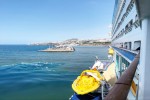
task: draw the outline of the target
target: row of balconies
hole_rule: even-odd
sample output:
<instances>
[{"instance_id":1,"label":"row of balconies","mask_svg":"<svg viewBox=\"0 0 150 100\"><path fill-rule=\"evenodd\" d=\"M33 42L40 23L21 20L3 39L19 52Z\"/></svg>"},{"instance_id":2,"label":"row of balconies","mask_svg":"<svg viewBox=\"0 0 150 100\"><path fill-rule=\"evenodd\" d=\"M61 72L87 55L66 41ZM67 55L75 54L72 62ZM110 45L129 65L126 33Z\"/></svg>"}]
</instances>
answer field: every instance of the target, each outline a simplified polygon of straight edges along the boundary
<instances>
[{"instance_id":1,"label":"row of balconies","mask_svg":"<svg viewBox=\"0 0 150 100\"><path fill-rule=\"evenodd\" d=\"M136 20L133 24L133 19L131 20L130 21L125 27L126 28L124 28L117 34L119 35L115 35L117 36L111 40L113 41L119 38L128 33L132 31L133 27L136 29L137 28L140 26L139 20Z\"/></svg>"},{"instance_id":2,"label":"row of balconies","mask_svg":"<svg viewBox=\"0 0 150 100\"><path fill-rule=\"evenodd\" d=\"M120 10L117 11L120 12L120 14L117 16L113 17L113 30L112 33L116 28L116 24L118 20L121 15L121 14L122 13L125 6L126 0L124 0L122 6ZM115 18L116 20L114 23ZM119 8L118 7L118 9L119 9Z\"/></svg>"},{"instance_id":3,"label":"row of balconies","mask_svg":"<svg viewBox=\"0 0 150 100\"><path fill-rule=\"evenodd\" d=\"M123 15L120 21L120 23L119 21L117 27L113 33L113 37L114 35L118 30L124 21L124 20L129 14L129 13L132 9L134 5L134 0L131 0L127 8L125 13ZM122 11L125 5L125 0L121 10ZM135 17L135 21L137 18L137 14Z\"/></svg>"},{"instance_id":4,"label":"row of balconies","mask_svg":"<svg viewBox=\"0 0 150 100\"><path fill-rule=\"evenodd\" d=\"M129 42L120 43L112 44L112 46L126 50L134 53L138 53L136 52L140 49L141 43L141 41L139 40L137 41L132 41L134 42L129 41Z\"/></svg>"}]
</instances>

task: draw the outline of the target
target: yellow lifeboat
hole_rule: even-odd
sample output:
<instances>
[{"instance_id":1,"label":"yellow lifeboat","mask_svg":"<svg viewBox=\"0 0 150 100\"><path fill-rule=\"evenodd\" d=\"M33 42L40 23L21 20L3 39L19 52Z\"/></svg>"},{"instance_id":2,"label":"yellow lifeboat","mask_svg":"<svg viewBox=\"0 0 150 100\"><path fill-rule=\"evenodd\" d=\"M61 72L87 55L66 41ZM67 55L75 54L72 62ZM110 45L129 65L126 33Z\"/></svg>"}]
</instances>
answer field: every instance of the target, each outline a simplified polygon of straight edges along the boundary
<instances>
[{"instance_id":1,"label":"yellow lifeboat","mask_svg":"<svg viewBox=\"0 0 150 100\"><path fill-rule=\"evenodd\" d=\"M82 72L80 76L78 76L76 80L73 82L72 87L75 92L80 95L82 95L87 94L96 90L101 86L101 80L105 80L104 79L97 70L86 70Z\"/></svg>"},{"instance_id":2,"label":"yellow lifeboat","mask_svg":"<svg viewBox=\"0 0 150 100\"><path fill-rule=\"evenodd\" d=\"M109 48L108 53L109 55L113 55L114 53L114 52L113 48Z\"/></svg>"}]
</instances>

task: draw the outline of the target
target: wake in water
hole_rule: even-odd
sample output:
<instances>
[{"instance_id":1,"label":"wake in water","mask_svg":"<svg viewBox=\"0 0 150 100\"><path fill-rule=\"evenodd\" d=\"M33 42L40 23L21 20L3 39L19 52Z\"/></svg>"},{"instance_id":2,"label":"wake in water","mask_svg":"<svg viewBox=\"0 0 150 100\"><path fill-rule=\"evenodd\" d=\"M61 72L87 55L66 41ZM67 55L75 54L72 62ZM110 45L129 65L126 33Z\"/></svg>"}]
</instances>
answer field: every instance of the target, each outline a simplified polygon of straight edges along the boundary
<instances>
[{"instance_id":1,"label":"wake in water","mask_svg":"<svg viewBox=\"0 0 150 100\"><path fill-rule=\"evenodd\" d=\"M42 62L28 63L23 62L19 64L4 65L0 66L0 71L6 72L4 71L10 72L14 72L12 73L19 72L27 72L30 71L28 72L41 71L56 71L53 69L55 69L59 66L63 65L63 63L54 63Z\"/></svg>"},{"instance_id":2,"label":"wake in water","mask_svg":"<svg viewBox=\"0 0 150 100\"><path fill-rule=\"evenodd\" d=\"M35 99L38 100L38 95L39 97L40 98L50 98L50 95L52 98L53 93L49 92L52 90L56 90L59 91L55 88L59 86L58 83L59 81L59 84L66 86L70 85L70 83L72 80L72 76L74 77L76 76L68 72L64 73L65 72L61 70L61 67L65 64L63 63L59 63L43 62L27 63L23 62L19 64L3 65L0 66L0 88L0 100L8 100L10 99L9 96L13 96L11 94L15 93L14 96L16 96L12 98L15 98L10 100L16 100L17 98L21 98L26 95L31 95L32 93L32 97L24 97L23 98L22 100L30 100L30 98L33 100ZM50 93L49 95L45 95L45 93ZM39 94L39 91L43 91L43 92ZM58 88L65 88L62 86ZM5 98L9 98L9 99L5 99ZM49 99L44 99L47 100ZM66 85L64 85L65 83ZM56 91L55 92L56 94Z\"/></svg>"},{"instance_id":3,"label":"wake in water","mask_svg":"<svg viewBox=\"0 0 150 100\"><path fill-rule=\"evenodd\" d=\"M62 77L60 73L63 73L58 69L64 64L62 63L52 63L44 62L28 63L23 63L25 62L19 64L5 65L0 66L0 81L1 79L0 84L1 85L9 84L14 83L27 83L25 82L29 83L30 81L30 83L46 81L50 81L57 80L61 77Z\"/></svg>"}]
</instances>

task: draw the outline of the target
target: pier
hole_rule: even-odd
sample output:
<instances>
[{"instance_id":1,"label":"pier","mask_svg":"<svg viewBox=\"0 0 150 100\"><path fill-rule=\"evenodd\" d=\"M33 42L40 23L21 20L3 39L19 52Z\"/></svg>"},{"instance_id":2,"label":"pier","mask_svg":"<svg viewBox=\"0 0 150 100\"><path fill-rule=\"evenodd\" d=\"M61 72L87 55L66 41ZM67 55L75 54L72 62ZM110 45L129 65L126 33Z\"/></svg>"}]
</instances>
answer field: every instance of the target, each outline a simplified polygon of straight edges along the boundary
<instances>
[{"instance_id":1,"label":"pier","mask_svg":"<svg viewBox=\"0 0 150 100\"><path fill-rule=\"evenodd\" d=\"M48 48L44 50L40 50L38 51L45 52L74 52L76 50L72 47L66 46L57 46L59 47L52 48Z\"/></svg>"}]
</instances>

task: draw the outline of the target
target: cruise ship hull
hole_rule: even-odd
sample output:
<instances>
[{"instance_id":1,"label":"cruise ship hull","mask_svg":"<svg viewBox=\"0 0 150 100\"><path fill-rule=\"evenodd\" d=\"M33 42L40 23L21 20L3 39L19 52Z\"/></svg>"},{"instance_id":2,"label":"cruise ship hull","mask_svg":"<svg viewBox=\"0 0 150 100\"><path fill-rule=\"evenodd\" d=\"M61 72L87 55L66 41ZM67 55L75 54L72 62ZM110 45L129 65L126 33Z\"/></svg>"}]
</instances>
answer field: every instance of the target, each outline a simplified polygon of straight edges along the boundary
<instances>
[{"instance_id":1,"label":"cruise ship hull","mask_svg":"<svg viewBox=\"0 0 150 100\"><path fill-rule=\"evenodd\" d=\"M128 68L137 54L140 53L140 57L138 65L131 84L130 90L128 94L127 99L132 100L149 100L150 98L150 94L149 96L150 89L149 85L150 81L149 79L150 61L149 62L150 55L149 50L150 52L150 44L149 46L150 40L150 10L149 12L150 6L150 0L116 0L115 4L113 17L112 22L112 38L111 36L112 42L112 47L114 50L113 61L115 62L116 68L116 74L118 79L121 77Z\"/></svg>"}]
</instances>

